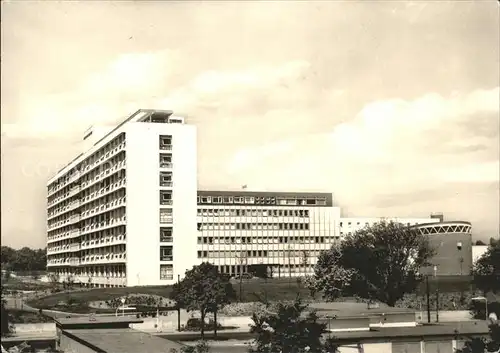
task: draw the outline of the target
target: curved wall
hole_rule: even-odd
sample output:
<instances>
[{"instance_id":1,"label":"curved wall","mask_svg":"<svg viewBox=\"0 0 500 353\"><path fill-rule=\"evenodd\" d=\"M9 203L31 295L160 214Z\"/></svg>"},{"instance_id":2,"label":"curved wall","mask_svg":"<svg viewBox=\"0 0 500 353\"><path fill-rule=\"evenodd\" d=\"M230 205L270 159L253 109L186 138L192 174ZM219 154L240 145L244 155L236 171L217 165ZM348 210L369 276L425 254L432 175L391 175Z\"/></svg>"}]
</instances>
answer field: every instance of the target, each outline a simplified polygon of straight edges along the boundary
<instances>
[{"instance_id":1,"label":"curved wall","mask_svg":"<svg viewBox=\"0 0 500 353\"><path fill-rule=\"evenodd\" d=\"M415 226L422 234L428 236L431 245L437 252L431 260L432 264L437 266L437 275L445 276L464 275L470 275L473 263L472 250L471 223L467 222L440 222L442 223L424 224ZM461 242L461 250L456 246Z\"/></svg>"}]
</instances>

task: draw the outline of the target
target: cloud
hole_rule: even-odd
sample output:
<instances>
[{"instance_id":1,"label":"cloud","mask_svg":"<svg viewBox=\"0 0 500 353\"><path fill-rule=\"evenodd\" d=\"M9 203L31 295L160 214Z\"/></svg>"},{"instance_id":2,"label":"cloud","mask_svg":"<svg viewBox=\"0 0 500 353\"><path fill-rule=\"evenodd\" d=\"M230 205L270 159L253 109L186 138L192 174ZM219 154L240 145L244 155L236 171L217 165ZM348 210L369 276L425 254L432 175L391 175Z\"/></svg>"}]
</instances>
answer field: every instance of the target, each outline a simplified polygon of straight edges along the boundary
<instances>
[{"instance_id":1,"label":"cloud","mask_svg":"<svg viewBox=\"0 0 500 353\"><path fill-rule=\"evenodd\" d=\"M168 81L182 62L180 54L173 50L147 53L130 53L119 56L102 71L92 75L80 85L76 92L42 97L32 100L32 104L24 107L19 120L14 123L2 124L2 135L10 138L33 137L48 137L68 133L79 133L90 125L116 123L118 116L123 116L143 107L167 107L176 111L195 112L208 107L218 108L223 104L226 110L231 109L236 110L247 104L250 99L246 97L283 86L295 81L308 70L310 65L307 61L296 60L274 65L266 65L231 71L202 71L191 80L174 89L169 88Z\"/></svg>"},{"instance_id":2,"label":"cloud","mask_svg":"<svg viewBox=\"0 0 500 353\"><path fill-rule=\"evenodd\" d=\"M436 94L427 94L412 100L391 99L369 103L351 120L331 127L330 131L311 134L305 137L297 130L297 137L274 143L244 150L245 158L241 158L243 152L236 153L227 168L236 183L248 178L249 173L256 179L256 183L271 188L276 187L293 189L306 186L331 191L343 197L347 203L366 203L372 196L390 191L395 193L429 184L441 184L449 182L485 182L498 181L498 139L489 135L483 127L472 135L463 126L473 126L477 116L483 117L477 121L481 124L489 123L489 130L498 129L499 87L488 90L479 90L464 94L455 94L447 97ZM454 147L461 148L462 157L453 154ZM267 170L264 176L252 173L256 170ZM276 149L276 145L286 145L288 150ZM278 157L281 163L275 163Z\"/></svg>"}]
</instances>

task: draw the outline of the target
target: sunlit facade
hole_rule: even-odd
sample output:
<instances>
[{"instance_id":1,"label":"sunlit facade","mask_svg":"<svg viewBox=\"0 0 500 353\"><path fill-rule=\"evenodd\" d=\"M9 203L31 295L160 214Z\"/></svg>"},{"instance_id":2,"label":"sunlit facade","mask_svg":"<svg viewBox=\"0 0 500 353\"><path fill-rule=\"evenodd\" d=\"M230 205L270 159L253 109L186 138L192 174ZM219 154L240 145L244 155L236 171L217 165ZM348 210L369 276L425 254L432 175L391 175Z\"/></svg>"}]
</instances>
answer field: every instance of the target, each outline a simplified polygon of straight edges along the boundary
<instances>
[{"instance_id":1,"label":"sunlit facade","mask_svg":"<svg viewBox=\"0 0 500 353\"><path fill-rule=\"evenodd\" d=\"M171 111L140 110L109 131L89 130L84 137L86 144L91 146L50 179L47 186L47 266L49 271L58 274L61 281L71 277L73 281L93 286L124 286L164 284L172 283L190 267L196 259L194 249L196 245L196 127L184 123L184 118L175 117Z\"/></svg>"}]
</instances>

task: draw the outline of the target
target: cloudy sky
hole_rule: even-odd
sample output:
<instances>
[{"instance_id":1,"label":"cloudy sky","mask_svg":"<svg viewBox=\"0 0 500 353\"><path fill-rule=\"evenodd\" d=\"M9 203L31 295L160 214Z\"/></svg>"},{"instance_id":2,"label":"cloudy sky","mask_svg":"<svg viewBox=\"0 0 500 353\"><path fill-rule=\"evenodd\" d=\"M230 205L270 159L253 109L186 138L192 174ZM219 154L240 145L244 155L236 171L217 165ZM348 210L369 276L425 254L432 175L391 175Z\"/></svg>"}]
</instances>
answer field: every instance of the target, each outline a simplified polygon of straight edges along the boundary
<instances>
[{"instance_id":1,"label":"cloudy sky","mask_svg":"<svg viewBox=\"0 0 500 353\"><path fill-rule=\"evenodd\" d=\"M174 109L199 127L199 188L235 189L246 183L249 189L264 190L331 191L346 216L427 216L430 212L443 211L446 218L472 221L476 239L499 235L499 16L497 0L472 2L366 2L289 2L271 3L246 1L166 2L58 2L2 1L2 73L1 77L2 149L2 244L16 246L45 246L45 186L47 178L79 151L82 131L94 123L110 124L141 108Z\"/></svg>"}]
</instances>

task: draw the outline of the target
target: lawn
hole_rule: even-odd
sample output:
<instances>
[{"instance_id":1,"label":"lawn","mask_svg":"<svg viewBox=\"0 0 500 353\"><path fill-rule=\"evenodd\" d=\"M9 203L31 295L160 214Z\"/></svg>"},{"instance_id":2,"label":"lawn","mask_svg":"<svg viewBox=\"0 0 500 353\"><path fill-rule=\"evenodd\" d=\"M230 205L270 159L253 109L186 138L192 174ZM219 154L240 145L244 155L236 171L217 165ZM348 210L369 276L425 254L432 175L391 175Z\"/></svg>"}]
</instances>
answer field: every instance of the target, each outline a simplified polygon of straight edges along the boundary
<instances>
[{"instance_id":1,"label":"lawn","mask_svg":"<svg viewBox=\"0 0 500 353\"><path fill-rule=\"evenodd\" d=\"M96 301L105 301L133 294L156 295L168 298L171 291L171 286L149 286L145 287L107 288L99 288L68 293L62 292L28 302L29 305L37 308L48 309L54 309L62 302L67 302L70 300L75 308L75 312L88 312L88 303ZM244 280L241 285L242 302L258 302L264 300L273 301L290 300L294 300L299 292L304 301L310 301L314 300L310 295L309 290L298 284L295 278L276 278L267 280L258 279ZM433 293L437 285L441 293L468 291L471 289L471 278L466 276L460 277L441 277L437 282L434 278L429 280L430 288ZM240 285L239 281L232 281L233 286L239 299ZM425 283L424 281L417 291L420 295L425 293Z\"/></svg>"}]
</instances>

